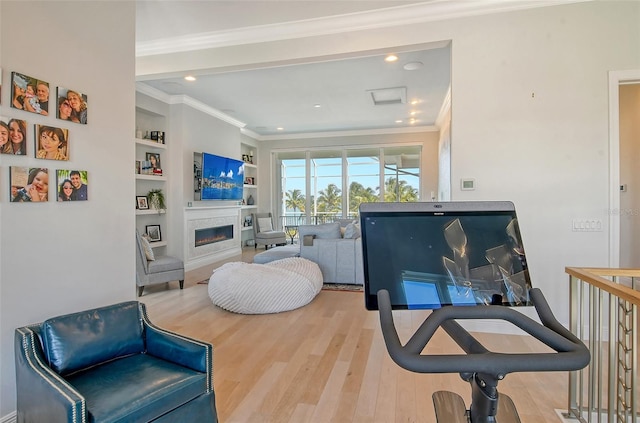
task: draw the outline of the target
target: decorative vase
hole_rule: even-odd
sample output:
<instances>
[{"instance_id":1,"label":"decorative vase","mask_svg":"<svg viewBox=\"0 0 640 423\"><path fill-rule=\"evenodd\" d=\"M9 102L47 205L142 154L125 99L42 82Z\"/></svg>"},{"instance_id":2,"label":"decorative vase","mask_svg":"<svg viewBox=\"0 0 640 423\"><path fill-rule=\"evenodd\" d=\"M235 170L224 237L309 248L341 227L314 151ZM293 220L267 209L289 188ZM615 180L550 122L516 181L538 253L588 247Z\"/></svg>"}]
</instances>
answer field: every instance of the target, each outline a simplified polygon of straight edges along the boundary
<instances>
[{"instance_id":1,"label":"decorative vase","mask_svg":"<svg viewBox=\"0 0 640 423\"><path fill-rule=\"evenodd\" d=\"M252 195L248 195L250 196L247 199L247 205L254 205L254 197L253 199Z\"/></svg>"}]
</instances>

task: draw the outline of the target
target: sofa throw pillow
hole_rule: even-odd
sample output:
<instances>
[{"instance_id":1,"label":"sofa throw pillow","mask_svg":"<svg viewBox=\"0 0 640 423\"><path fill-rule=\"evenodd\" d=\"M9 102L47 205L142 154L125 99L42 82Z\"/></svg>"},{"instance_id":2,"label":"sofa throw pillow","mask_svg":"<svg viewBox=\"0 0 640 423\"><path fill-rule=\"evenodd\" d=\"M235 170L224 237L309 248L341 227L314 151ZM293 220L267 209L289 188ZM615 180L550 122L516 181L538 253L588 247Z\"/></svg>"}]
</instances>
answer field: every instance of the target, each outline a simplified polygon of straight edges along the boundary
<instances>
[{"instance_id":1,"label":"sofa throw pillow","mask_svg":"<svg viewBox=\"0 0 640 423\"><path fill-rule=\"evenodd\" d=\"M361 233L360 229L358 225L353 223L351 223L346 226L344 236L345 239L355 239L360 237Z\"/></svg>"},{"instance_id":2,"label":"sofa throw pillow","mask_svg":"<svg viewBox=\"0 0 640 423\"><path fill-rule=\"evenodd\" d=\"M260 228L260 232L264 232L273 231L271 220L271 218L267 217L263 218L258 218L258 227Z\"/></svg>"},{"instance_id":3,"label":"sofa throw pillow","mask_svg":"<svg viewBox=\"0 0 640 423\"><path fill-rule=\"evenodd\" d=\"M141 244L145 253L145 255L148 261L154 261L155 259L153 251L148 240L145 235L144 235L140 237Z\"/></svg>"}]
</instances>

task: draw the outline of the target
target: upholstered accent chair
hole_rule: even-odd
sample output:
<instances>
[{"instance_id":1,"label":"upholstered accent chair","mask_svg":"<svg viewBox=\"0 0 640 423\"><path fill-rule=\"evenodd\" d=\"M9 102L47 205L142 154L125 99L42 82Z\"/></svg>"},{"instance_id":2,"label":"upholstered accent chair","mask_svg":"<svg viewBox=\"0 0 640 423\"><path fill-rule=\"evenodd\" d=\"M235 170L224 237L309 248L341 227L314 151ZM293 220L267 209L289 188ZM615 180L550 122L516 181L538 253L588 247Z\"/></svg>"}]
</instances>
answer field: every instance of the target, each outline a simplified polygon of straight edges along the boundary
<instances>
[{"instance_id":1,"label":"upholstered accent chair","mask_svg":"<svg viewBox=\"0 0 640 423\"><path fill-rule=\"evenodd\" d=\"M15 353L17 396L17 422L67 422L71 423L132 422L217 422L212 375L213 359L213 345L161 329L150 322L143 303L131 301L60 316L15 330Z\"/></svg>"},{"instance_id":2,"label":"upholstered accent chair","mask_svg":"<svg viewBox=\"0 0 640 423\"><path fill-rule=\"evenodd\" d=\"M286 245L286 234L282 231L276 231L273 221L271 213L253 213L252 216L255 244L255 248L257 248L258 244L265 245L265 249L268 249L272 245Z\"/></svg>"},{"instance_id":3,"label":"upholstered accent chair","mask_svg":"<svg viewBox=\"0 0 640 423\"><path fill-rule=\"evenodd\" d=\"M143 291L145 286L168 282L178 280L180 289L183 289L184 283L184 264L182 260L171 256L155 256L147 241L143 239L139 232L136 229L136 284L138 288L138 296L142 296Z\"/></svg>"}]
</instances>

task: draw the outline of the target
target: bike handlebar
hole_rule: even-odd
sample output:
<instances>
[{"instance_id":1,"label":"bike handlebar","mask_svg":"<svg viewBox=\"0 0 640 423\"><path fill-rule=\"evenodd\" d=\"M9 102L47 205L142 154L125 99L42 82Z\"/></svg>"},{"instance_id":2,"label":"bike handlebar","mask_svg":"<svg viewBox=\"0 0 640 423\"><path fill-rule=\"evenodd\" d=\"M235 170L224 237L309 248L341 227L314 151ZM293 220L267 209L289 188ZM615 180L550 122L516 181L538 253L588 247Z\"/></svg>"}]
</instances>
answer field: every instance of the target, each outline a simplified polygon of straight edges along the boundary
<instances>
[{"instance_id":1,"label":"bike handlebar","mask_svg":"<svg viewBox=\"0 0 640 423\"><path fill-rule=\"evenodd\" d=\"M531 289L530 295L542 324L516 311L504 306L447 306L433 311L403 347L395 328L388 290L381 290L377 293L381 327L387 349L394 362L405 369L422 373L487 373L502 377L512 372L551 371L577 370L584 368L590 361L590 352L581 341L557 321L541 291L537 289ZM491 352L453 319L498 319L508 321L551 348L556 353L499 353ZM442 327L466 354L452 354L442 355L422 354L423 350L439 327Z\"/></svg>"}]
</instances>

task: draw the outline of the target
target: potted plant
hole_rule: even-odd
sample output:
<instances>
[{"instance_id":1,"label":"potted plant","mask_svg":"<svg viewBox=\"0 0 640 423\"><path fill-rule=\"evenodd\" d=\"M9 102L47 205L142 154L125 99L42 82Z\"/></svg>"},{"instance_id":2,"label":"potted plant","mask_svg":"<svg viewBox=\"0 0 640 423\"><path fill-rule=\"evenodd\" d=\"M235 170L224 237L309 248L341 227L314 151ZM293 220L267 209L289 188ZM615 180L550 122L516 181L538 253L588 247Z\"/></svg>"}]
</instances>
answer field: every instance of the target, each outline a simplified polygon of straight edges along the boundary
<instances>
[{"instance_id":1,"label":"potted plant","mask_svg":"<svg viewBox=\"0 0 640 423\"><path fill-rule=\"evenodd\" d=\"M147 195L149 204L152 209L156 209L160 213L165 210L166 210L166 206L164 194L161 189L151 189Z\"/></svg>"}]
</instances>

